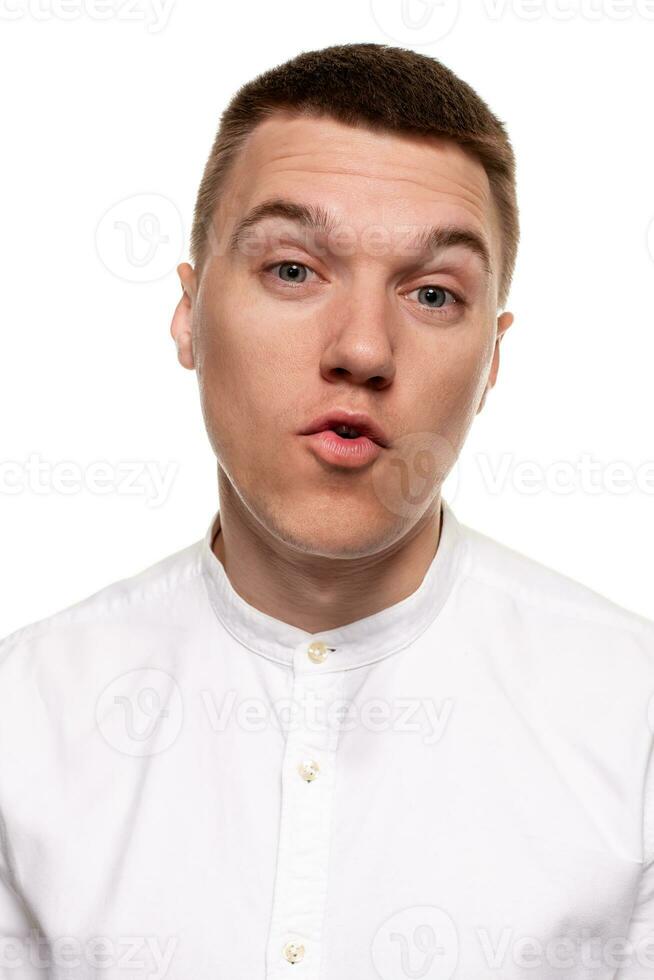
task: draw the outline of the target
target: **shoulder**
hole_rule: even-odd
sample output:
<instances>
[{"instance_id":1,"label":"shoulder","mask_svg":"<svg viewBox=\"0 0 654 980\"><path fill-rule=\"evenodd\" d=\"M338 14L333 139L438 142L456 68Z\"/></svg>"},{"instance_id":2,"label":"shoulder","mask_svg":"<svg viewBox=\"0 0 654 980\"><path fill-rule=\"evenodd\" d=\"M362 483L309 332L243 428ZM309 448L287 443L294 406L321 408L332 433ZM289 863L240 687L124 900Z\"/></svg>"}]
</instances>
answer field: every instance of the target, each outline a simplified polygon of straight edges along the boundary
<instances>
[{"instance_id":1,"label":"shoulder","mask_svg":"<svg viewBox=\"0 0 654 980\"><path fill-rule=\"evenodd\" d=\"M626 608L584 584L466 525L460 525L465 556L455 612L465 637L464 654L477 678L485 672L501 706L508 704L560 773L568 775L571 785L589 787L588 793L605 792L603 808L608 815L614 806L620 820L640 835L644 829L644 853L654 862L654 621Z\"/></svg>"},{"instance_id":2,"label":"shoulder","mask_svg":"<svg viewBox=\"0 0 654 980\"><path fill-rule=\"evenodd\" d=\"M73 793L88 794L88 787L111 777L113 764L122 758L125 736L125 704L143 705L146 717L152 705L165 702L174 719L180 718L183 682L179 675L188 653L196 648L197 630L202 631L207 617L200 541L163 558L129 577L114 582L74 604L40 620L30 623L0 640L0 807L16 826L38 828L42 812L50 806L62 817Z\"/></svg>"},{"instance_id":3,"label":"shoulder","mask_svg":"<svg viewBox=\"0 0 654 980\"><path fill-rule=\"evenodd\" d=\"M552 670L565 669L580 678L585 672L589 679L602 677L605 682L612 677L634 685L642 681L654 692L654 621L623 606L579 581L464 524L459 526L465 545L465 555L461 585L466 604L474 606L479 634L492 623L496 639L501 643L509 639L528 659L530 652Z\"/></svg>"},{"instance_id":4,"label":"shoulder","mask_svg":"<svg viewBox=\"0 0 654 980\"><path fill-rule=\"evenodd\" d=\"M169 555L130 576L107 585L100 590L53 614L25 625L0 639L0 672L11 673L16 669L34 669L34 658L55 657L58 651L70 654L84 650L88 656L94 649L106 642L123 645L129 635L138 635L143 626L160 630L174 623L193 595L201 578L201 540Z\"/></svg>"},{"instance_id":5,"label":"shoulder","mask_svg":"<svg viewBox=\"0 0 654 980\"><path fill-rule=\"evenodd\" d=\"M461 531L466 543L466 577L480 586L510 600L527 614L531 607L535 615L556 619L582 621L590 627L595 624L599 627L612 628L640 634L650 639L654 636L654 621L624 607L579 581L469 526L460 524Z\"/></svg>"}]
</instances>

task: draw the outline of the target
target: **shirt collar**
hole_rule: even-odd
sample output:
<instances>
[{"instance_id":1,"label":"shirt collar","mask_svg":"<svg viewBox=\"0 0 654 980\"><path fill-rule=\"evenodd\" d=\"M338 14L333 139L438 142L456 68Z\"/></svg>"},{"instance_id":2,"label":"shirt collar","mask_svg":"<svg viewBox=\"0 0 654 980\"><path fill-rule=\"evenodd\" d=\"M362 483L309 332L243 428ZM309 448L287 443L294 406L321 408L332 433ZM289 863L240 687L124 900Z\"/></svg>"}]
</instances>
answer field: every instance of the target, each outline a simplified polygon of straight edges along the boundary
<instances>
[{"instance_id":1,"label":"shirt collar","mask_svg":"<svg viewBox=\"0 0 654 980\"><path fill-rule=\"evenodd\" d=\"M439 615L462 568L466 541L461 528L449 504L441 497L443 520L438 548L419 587L406 598L371 615L337 628L313 634L270 616L248 603L235 591L220 560L214 555L211 546L220 524L220 511L216 512L201 543L201 557L203 573L213 610L225 629L240 643L252 651L274 661L291 665L316 641L326 644L329 651L328 662L322 664L322 671L348 669L380 660L405 648L415 641Z\"/></svg>"}]
</instances>

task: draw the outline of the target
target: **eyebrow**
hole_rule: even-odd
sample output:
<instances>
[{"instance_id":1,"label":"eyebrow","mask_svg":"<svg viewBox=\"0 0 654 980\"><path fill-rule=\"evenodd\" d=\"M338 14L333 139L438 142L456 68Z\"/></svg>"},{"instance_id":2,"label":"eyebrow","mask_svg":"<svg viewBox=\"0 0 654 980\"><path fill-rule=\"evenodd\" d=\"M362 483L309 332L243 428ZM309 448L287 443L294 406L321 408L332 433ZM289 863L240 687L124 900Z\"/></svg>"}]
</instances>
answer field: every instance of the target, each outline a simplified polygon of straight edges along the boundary
<instances>
[{"instance_id":1,"label":"eyebrow","mask_svg":"<svg viewBox=\"0 0 654 980\"><path fill-rule=\"evenodd\" d=\"M254 206L237 224L229 239L229 250L232 254L237 251L245 233L268 218L282 218L300 225L308 230L328 234L337 228L336 218L326 210L318 205L305 204L282 198L274 198ZM427 254L438 250L461 246L477 256L481 261L485 275L488 279L493 275L489 248L483 237L473 230L453 225L444 225L424 229L407 245L422 254Z\"/></svg>"}]
</instances>

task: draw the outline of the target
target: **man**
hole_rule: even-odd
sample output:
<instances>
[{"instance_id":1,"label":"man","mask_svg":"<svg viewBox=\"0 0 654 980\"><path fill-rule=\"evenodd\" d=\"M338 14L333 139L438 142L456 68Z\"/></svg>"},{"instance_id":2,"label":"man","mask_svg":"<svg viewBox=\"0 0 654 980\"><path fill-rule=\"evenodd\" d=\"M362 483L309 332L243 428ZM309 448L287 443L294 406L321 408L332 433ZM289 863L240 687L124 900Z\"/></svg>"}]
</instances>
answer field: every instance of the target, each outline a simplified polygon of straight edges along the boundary
<instances>
[{"instance_id":1,"label":"man","mask_svg":"<svg viewBox=\"0 0 654 980\"><path fill-rule=\"evenodd\" d=\"M519 235L513 154L505 128L473 90L437 61L401 48L355 43L308 52L244 85L226 110L198 192L190 264L179 265L182 294L171 325L180 363L197 372L204 419L218 463L219 507L200 542L4 640L1 655L2 963L8 977L56 967L66 976L351 980L414 978L654 978L654 787L650 701L654 692L654 624L457 521L440 488L498 374L500 341L514 318L505 310Z\"/></svg>"}]
</instances>

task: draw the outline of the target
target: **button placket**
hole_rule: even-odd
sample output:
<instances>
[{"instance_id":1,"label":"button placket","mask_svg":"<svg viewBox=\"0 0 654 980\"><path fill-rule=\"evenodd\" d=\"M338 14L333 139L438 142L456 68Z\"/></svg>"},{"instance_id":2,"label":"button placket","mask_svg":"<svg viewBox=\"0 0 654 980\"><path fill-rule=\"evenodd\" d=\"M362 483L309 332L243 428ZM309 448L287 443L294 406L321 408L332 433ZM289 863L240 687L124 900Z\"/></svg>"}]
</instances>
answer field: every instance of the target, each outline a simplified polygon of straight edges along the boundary
<instances>
[{"instance_id":1,"label":"button placket","mask_svg":"<svg viewBox=\"0 0 654 980\"><path fill-rule=\"evenodd\" d=\"M321 672L318 665L313 668L306 645L297 655L307 667L299 670L295 661L292 697L299 707L287 735L282 771L282 799L276 874L271 922L267 952L267 979L275 980L293 975L315 980L319 978L333 804L335 756L339 732L336 720L337 714L330 706L343 697L343 671ZM327 645L328 656L334 650Z\"/></svg>"}]
</instances>

